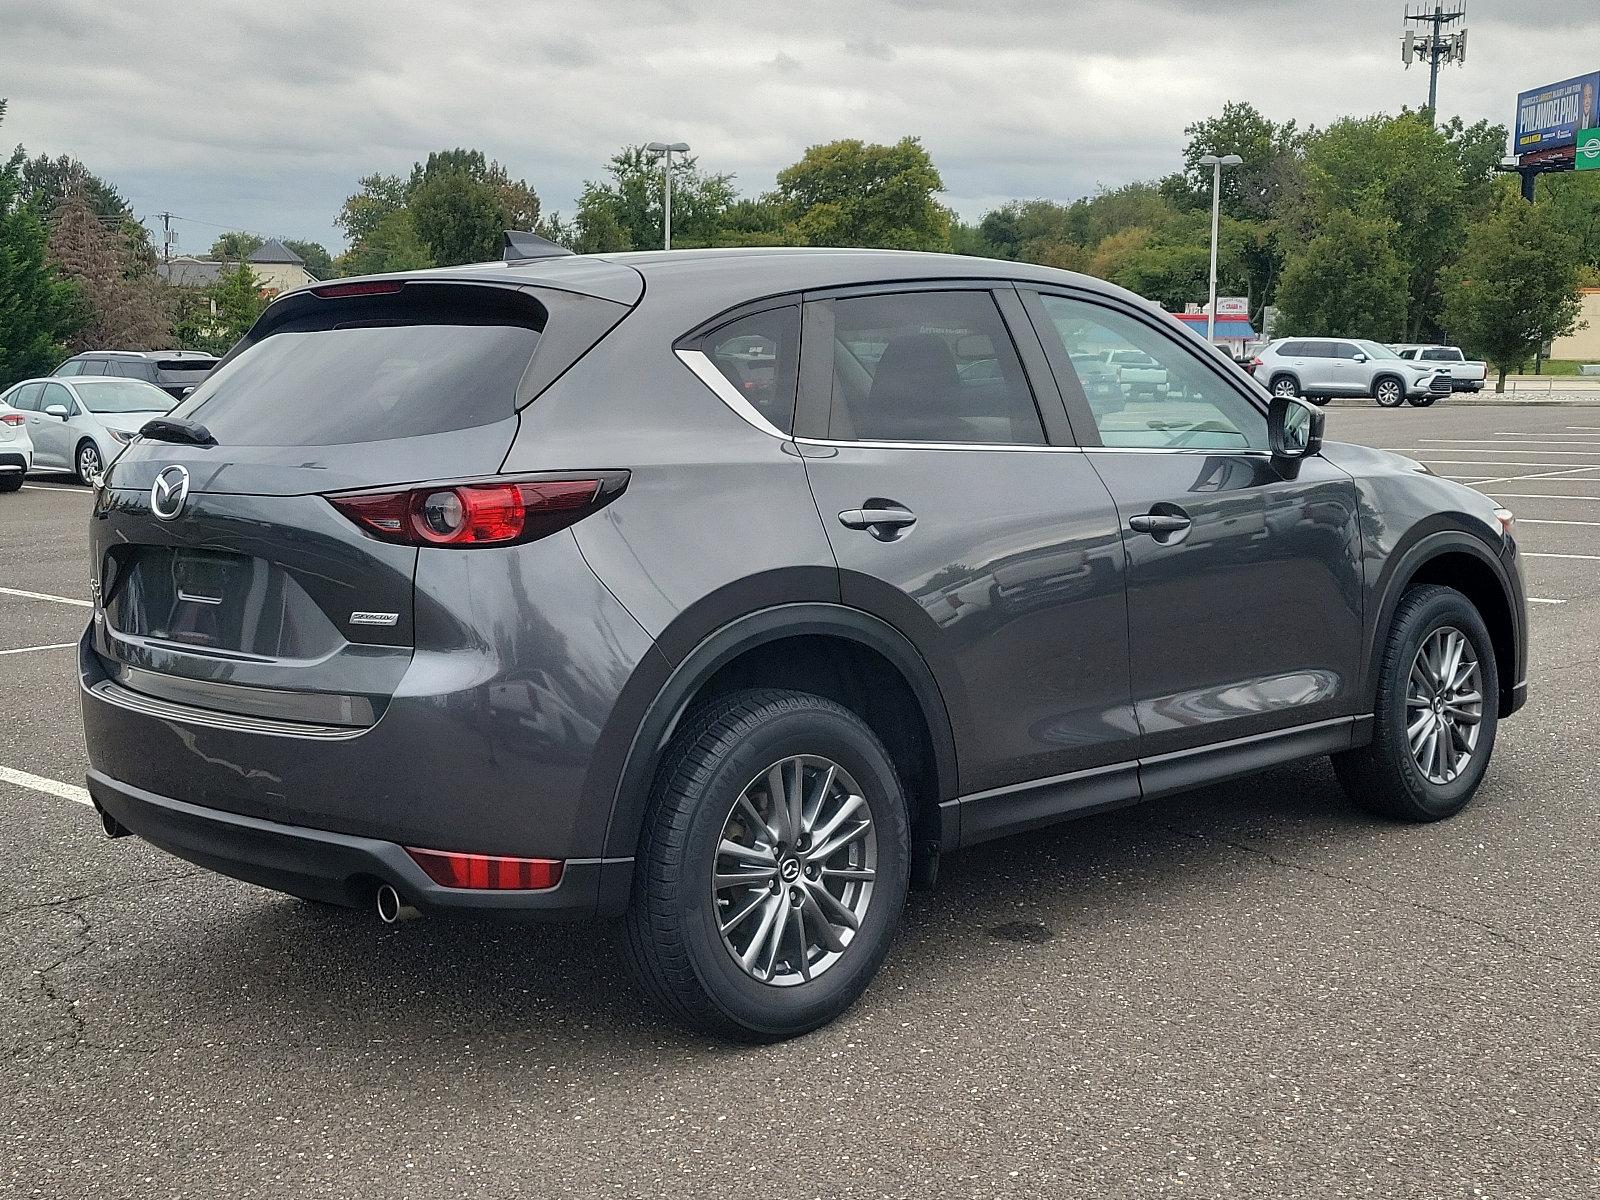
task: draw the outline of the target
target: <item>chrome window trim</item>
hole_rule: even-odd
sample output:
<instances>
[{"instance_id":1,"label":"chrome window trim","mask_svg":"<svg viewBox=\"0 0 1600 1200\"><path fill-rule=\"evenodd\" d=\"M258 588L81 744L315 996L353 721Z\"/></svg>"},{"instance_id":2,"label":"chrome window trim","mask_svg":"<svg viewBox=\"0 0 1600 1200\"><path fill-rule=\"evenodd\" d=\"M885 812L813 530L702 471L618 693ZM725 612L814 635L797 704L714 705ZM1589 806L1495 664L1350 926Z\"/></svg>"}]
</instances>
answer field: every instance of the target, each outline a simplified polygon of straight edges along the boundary
<instances>
[{"instance_id":1,"label":"chrome window trim","mask_svg":"<svg viewBox=\"0 0 1600 1200\"><path fill-rule=\"evenodd\" d=\"M763 433L783 441L791 441L791 436L773 425L739 393L702 350L676 349L674 353L723 403L748 424Z\"/></svg>"},{"instance_id":2,"label":"chrome window trim","mask_svg":"<svg viewBox=\"0 0 1600 1200\"><path fill-rule=\"evenodd\" d=\"M1000 443L969 443L842 440L796 437L789 439L800 445L841 448L987 451L1068 453L1158 454L1223 455L1271 458L1271 451L1251 448L1197 447L1104 447L1055 446Z\"/></svg>"}]
</instances>

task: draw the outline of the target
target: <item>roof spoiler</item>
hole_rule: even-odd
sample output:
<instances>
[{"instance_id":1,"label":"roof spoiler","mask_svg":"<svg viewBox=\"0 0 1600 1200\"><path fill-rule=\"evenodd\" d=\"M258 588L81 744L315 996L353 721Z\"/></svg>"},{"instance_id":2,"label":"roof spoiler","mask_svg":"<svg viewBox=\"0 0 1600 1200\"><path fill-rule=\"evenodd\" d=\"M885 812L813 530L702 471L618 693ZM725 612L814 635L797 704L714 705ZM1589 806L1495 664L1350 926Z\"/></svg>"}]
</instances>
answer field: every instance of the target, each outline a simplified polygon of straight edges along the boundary
<instances>
[{"instance_id":1,"label":"roof spoiler","mask_svg":"<svg viewBox=\"0 0 1600 1200\"><path fill-rule=\"evenodd\" d=\"M573 251L534 233L529 232L506 230L503 235L502 260L506 262L517 262L572 255Z\"/></svg>"}]
</instances>

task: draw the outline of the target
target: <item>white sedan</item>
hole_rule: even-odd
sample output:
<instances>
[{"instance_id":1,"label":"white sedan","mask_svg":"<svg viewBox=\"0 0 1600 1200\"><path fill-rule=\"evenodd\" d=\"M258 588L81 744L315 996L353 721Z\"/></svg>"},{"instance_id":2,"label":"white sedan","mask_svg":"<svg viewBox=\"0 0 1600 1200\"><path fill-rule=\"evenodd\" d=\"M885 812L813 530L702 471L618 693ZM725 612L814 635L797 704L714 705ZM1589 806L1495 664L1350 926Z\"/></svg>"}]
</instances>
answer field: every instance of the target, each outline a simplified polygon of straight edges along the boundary
<instances>
[{"instance_id":1,"label":"white sedan","mask_svg":"<svg viewBox=\"0 0 1600 1200\"><path fill-rule=\"evenodd\" d=\"M10 407L6 402L12 393L0 398L0 493L18 490L22 486L26 472L31 466L33 449L26 425L26 419L22 413Z\"/></svg>"},{"instance_id":2,"label":"white sedan","mask_svg":"<svg viewBox=\"0 0 1600 1200\"><path fill-rule=\"evenodd\" d=\"M93 482L147 421L172 410L177 400L160 388L144 381L111 377L78 376L66 378L43 378L24 381L0 397L0 403L21 414L33 453L32 469L72 471L85 484Z\"/></svg>"}]
</instances>

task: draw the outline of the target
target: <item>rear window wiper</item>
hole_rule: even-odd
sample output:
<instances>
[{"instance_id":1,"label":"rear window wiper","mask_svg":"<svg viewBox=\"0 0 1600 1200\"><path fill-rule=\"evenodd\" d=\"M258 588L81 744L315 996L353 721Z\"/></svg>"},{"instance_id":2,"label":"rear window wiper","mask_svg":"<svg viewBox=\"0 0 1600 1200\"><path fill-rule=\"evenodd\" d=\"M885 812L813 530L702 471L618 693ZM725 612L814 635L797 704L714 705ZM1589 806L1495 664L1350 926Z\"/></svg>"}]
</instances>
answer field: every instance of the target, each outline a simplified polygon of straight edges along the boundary
<instances>
[{"instance_id":1,"label":"rear window wiper","mask_svg":"<svg viewBox=\"0 0 1600 1200\"><path fill-rule=\"evenodd\" d=\"M206 426L196 421L168 416L161 416L146 422L139 431L141 437L170 442L203 446L212 446L218 444Z\"/></svg>"}]
</instances>

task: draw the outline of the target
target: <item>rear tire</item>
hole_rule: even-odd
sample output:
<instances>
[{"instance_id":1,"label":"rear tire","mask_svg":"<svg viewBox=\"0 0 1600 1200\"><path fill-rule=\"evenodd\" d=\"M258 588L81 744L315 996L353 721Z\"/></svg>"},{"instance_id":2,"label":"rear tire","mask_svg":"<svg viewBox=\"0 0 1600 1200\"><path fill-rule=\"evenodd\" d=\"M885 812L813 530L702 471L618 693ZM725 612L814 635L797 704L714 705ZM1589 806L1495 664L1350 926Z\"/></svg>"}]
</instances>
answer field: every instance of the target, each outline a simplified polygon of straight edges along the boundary
<instances>
[{"instance_id":1,"label":"rear tire","mask_svg":"<svg viewBox=\"0 0 1600 1200\"><path fill-rule=\"evenodd\" d=\"M1298 380L1292 375L1285 373L1274 376L1271 381L1270 390L1273 396L1293 398L1300 394L1300 386Z\"/></svg>"},{"instance_id":2,"label":"rear tire","mask_svg":"<svg viewBox=\"0 0 1600 1200\"><path fill-rule=\"evenodd\" d=\"M4 475L0 475L0 493L7 493L19 490L23 485L25 475L21 471L14 474L8 472Z\"/></svg>"},{"instance_id":3,"label":"rear tire","mask_svg":"<svg viewBox=\"0 0 1600 1200\"><path fill-rule=\"evenodd\" d=\"M1407 593L1397 607L1384 648L1371 743L1333 756L1334 769L1349 798L1370 812L1398 820L1428 823L1453 816L1468 804L1481 782L1495 747L1499 701L1499 685L1492 640L1479 612L1464 595L1448 587L1426 584ZM1425 650L1450 646L1451 634L1459 635L1466 645L1449 672L1466 678L1478 698L1475 704L1460 700L1470 692L1430 686ZM1436 728L1438 720L1459 711L1477 719L1454 727ZM1447 762L1470 739L1463 761ZM1429 691L1439 695L1441 704L1430 709ZM1438 751L1439 740L1447 738L1443 752ZM1436 741L1427 741L1431 729Z\"/></svg>"},{"instance_id":4,"label":"rear tire","mask_svg":"<svg viewBox=\"0 0 1600 1200\"><path fill-rule=\"evenodd\" d=\"M686 1026L702 1034L751 1041L773 1041L802 1034L833 1020L854 1002L875 976L892 940L907 894L911 853L906 803L892 761L874 733L857 715L827 699L801 692L759 688L719 696L692 713L667 749L657 775L636 861L633 898L626 919L628 955L644 990ZM780 786L801 797L801 819L791 824L774 796ZM865 823L871 827L828 857L808 857ZM828 812L850 811L830 834ZM754 848L739 856L726 853L729 843ZM833 880L829 897L817 898L827 875ZM728 884L748 872L760 882ZM738 956L752 948L759 950L748 965ZM762 942L762 927L776 931ZM857 923L851 930L841 910Z\"/></svg>"}]
</instances>

